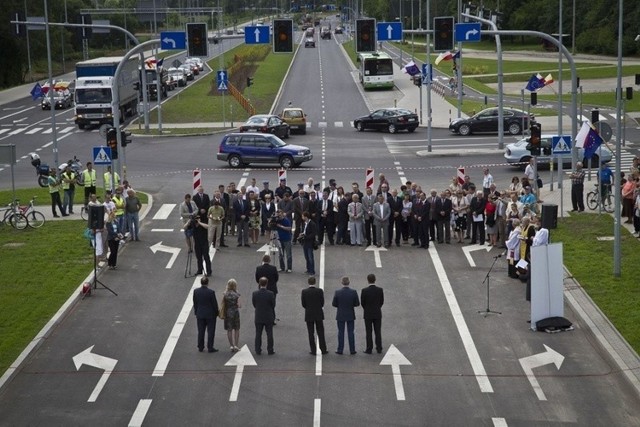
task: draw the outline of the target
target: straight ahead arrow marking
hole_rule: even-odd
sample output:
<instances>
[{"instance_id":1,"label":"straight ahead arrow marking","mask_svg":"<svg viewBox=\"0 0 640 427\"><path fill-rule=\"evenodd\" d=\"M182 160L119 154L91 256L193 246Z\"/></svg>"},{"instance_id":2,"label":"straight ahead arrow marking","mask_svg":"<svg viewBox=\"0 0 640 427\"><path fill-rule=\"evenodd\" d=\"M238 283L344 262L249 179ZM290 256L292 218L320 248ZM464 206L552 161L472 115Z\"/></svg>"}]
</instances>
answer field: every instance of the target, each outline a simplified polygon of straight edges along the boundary
<instances>
[{"instance_id":1,"label":"straight ahead arrow marking","mask_svg":"<svg viewBox=\"0 0 640 427\"><path fill-rule=\"evenodd\" d=\"M405 396L403 384L400 369L400 365L412 365L410 361L392 344L391 345L379 365L391 365L394 382L394 384L397 400L405 400Z\"/></svg>"},{"instance_id":2,"label":"straight ahead arrow marking","mask_svg":"<svg viewBox=\"0 0 640 427\"><path fill-rule=\"evenodd\" d=\"M235 355L225 363L225 366L236 366L236 371L229 400L234 402L237 401L240 385L244 368L244 366L257 366L257 364L246 344Z\"/></svg>"}]
</instances>

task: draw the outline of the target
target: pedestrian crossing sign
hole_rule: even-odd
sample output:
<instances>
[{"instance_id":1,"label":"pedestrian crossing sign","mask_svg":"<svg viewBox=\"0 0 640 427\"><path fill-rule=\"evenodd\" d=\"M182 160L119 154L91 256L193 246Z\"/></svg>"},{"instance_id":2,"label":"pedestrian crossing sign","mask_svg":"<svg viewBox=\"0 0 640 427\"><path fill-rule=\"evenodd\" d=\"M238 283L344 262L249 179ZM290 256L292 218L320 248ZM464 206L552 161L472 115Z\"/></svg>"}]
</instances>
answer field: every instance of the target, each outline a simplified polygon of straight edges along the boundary
<instances>
[{"instance_id":1,"label":"pedestrian crossing sign","mask_svg":"<svg viewBox=\"0 0 640 427\"><path fill-rule=\"evenodd\" d=\"M571 136L552 136L552 152L554 155L569 154L571 153Z\"/></svg>"},{"instance_id":2,"label":"pedestrian crossing sign","mask_svg":"<svg viewBox=\"0 0 640 427\"><path fill-rule=\"evenodd\" d=\"M93 157L92 155L94 165L110 165L112 162L112 155L110 147L102 146L97 147L93 147Z\"/></svg>"},{"instance_id":3,"label":"pedestrian crossing sign","mask_svg":"<svg viewBox=\"0 0 640 427\"><path fill-rule=\"evenodd\" d=\"M221 81L218 86L218 91L224 91L228 90L227 84L223 81Z\"/></svg>"}]
</instances>

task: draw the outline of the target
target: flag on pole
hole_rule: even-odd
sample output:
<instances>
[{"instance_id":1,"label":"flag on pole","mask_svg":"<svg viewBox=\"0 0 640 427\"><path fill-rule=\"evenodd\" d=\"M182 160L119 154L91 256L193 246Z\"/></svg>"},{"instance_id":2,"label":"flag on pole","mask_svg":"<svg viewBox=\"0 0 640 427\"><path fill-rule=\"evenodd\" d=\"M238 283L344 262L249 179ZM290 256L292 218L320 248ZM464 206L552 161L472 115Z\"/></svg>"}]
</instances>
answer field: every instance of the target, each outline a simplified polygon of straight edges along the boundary
<instances>
[{"instance_id":1,"label":"flag on pole","mask_svg":"<svg viewBox=\"0 0 640 427\"><path fill-rule=\"evenodd\" d=\"M541 88L545 86L544 81L544 80L540 74L534 74L536 75L532 75L527 84L525 88L527 90L531 92L535 92Z\"/></svg>"},{"instance_id":2,"label":"flag on pole","mask_svg":"<svg viewBox=\"0 0 640 427\"><path fill-rule=\"evenodd\" d=\"M33 100L35 100L43 96L43 93L41 85L38 83L37 82L30 92L31 95Z\"/></svg>"},{"instance_id":3,"label":"flag on pole","mask_svg":"<svg viewBox=\"0 0 640 427\"><path fill-rule=\"evenodd\" d=\"M553 78L551 74L549 74L544 78L543 83L544 81L544 86L546 86L554 82Z\"/></svg>"},{"instance_id":4,"label":"flag on pole","mask_svg":"<svg viewBox=\"0 0 640 427\"><path fill-rule=\"evenodd\" d=\"M576 147L584 149L584 158L591 159L591 158L601 145L603 141L602 139L595 129L589 123L585 121L582 126L580 130L576 136Z\"/></svg>"},{"instance_id":5,"label":"flag on pole","mask_svg":"<svg viewBox=\"0 0 640 427\"><path fill-rule=\"evenodd\" d=\"M406 64L403 68L404 73L411 75L409 76L414 76L421 73L420 68L416 65L414 61L410 61L410 62Z\"/></svg>"},{"instance_id":6,"label":"flag on pole","mask_svg":"<svg viewBox=\"0 0 640 427\"><path fill-rule=\"evenodd\" d=\"M439 54L437 58L435 60L435 65L438 65L441 61L445 60L445 61L453 59L453 55L450 51L446 51Z\"/></svg>"},{"instance_id":7,"label":"flag on pole","mask_svg":"<svg viewBox=\"0 0 640 427\"><path fill-rule=\"evenodd\" d=\"M157 60L156 67L159 68L163 66L163 64L164 58L163 58L158 61Z\"/></svg>"}]
</instances>

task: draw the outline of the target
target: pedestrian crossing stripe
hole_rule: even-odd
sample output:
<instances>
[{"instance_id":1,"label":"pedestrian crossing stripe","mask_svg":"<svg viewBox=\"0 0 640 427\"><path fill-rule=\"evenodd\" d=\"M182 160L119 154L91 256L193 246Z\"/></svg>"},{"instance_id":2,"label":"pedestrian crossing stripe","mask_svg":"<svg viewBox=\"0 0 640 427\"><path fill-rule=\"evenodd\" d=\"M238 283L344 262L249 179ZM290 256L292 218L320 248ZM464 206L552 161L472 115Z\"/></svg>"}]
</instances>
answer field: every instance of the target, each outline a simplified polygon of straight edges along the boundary
<instances>
[{"instance_id":1,"label":"pedestrian crossing stripe","mask_svg":"<svg viewBox=\"0 0 640 427\"><path fill-rule=\"evenodd\" d=\"M42 130L44 128L38 127L36 127L26 132L26 134L31 135L36 133Z\"/></svg>"},{"instance_id":2,"label":"pedestrian crossing stripe","mask_svg":"<svg viewBox=\"0 0 640 427\"><path fill-rule=\"evenodd\" d=\"M9 131L11 129L0 129L0 135L1 135Z\"/></svg>"}]
</instances>

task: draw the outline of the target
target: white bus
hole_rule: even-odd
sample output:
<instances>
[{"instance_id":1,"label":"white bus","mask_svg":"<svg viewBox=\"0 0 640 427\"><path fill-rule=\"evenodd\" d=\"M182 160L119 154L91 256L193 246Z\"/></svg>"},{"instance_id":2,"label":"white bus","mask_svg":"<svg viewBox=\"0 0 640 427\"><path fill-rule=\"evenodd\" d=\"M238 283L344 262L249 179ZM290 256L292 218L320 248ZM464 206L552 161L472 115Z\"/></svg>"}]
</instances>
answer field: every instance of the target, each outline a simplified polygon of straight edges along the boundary
<instances>
[{"instance_id":1,"label":"white bus","mask_svg":"<svg viewBox=\"0 0 640 427\"><path fill-rule=\"evenodd\" d=\"M359 68L359 75L360 81L365 89L379 88L384 89L391 89L394 87L393 64L392 60L389 55L383 52L376 52L374 53L362 53L358 54Z\"/></svg>"}]
</instances>

